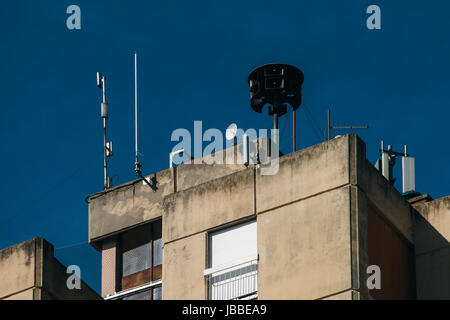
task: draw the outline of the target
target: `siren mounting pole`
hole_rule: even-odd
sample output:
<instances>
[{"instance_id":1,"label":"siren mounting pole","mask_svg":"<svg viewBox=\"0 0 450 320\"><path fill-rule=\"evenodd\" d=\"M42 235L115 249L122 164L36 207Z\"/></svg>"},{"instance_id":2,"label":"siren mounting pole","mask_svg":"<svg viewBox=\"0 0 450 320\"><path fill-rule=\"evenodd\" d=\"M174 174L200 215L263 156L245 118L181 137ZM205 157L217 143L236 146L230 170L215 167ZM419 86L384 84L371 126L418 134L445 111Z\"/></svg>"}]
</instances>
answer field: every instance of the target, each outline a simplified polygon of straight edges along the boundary
<instances>
[{"instance_id":1,"label":"siren mounting pole","mask_svg":"<svg viewBox=\"0 0 450 320\"><path fill-rule=\"evenodd\" d=\"M293 152L296 152L296 110L293 110L293 140Z\"/></svg>"}]
</instances>

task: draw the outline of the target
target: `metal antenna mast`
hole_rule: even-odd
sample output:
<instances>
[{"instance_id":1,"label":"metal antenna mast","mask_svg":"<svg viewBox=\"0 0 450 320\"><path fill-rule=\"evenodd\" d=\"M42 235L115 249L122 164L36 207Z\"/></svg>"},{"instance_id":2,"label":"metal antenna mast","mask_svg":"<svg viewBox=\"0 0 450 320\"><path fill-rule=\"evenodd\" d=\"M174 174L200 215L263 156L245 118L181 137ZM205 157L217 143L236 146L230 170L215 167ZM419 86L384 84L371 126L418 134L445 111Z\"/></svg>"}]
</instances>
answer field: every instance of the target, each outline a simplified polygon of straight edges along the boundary
<instances>
[{"instance_id":1,"label":"metal antenna mast","mask_svg":"<svg viewBox=\"0 0 450 320\"><path fill-rule=\"evenodd\" d=\"M139 153L138 148L138 99L137 97L138 95L137 67L137 54L136 51L134 55L135 73L135 127L135 170L136 174L154 191L158 190L157 189L156 183L157 185L156 177L151 178L151 183L142 175L141 168L142 166L138 158Z\"/></svg>"},{"instance_id":2,"label":"metal antenna mast","mask_svg":"<svg viewBox=\"0 0 450 320\"><path fill-rule=\"evenodd\" d=\"M106 130L107 126L108 110L108 105L106 101L106 77L102 76L100 72L97 72L97 87L102 89L101 116L103 120L103 137L104 159L104 189L109 189L112 185L112 179L108 175L108 158L113 155L112 146L112 141L107 143L107 137Z\"/></svg>"},{"instance_id":3,"label":"metal antenna mast","mask_svg":"<svg viewBox=\"0 0 450 320\"><path fill-rule=\"evenodd\" d=\"M137 108L138 104L137 91L137 54L136 51L134 56L135 64L135 113L135 171L139 176L140 172L141 164L139 163L138 156L138 117L137 112L138 112Z\"/></svg>"},{"instance_id":4,"label":"metal antenna mast","mask_svg":"<svg viewBox=\"0 0 450 320\"><path fill-rule=\"evenodd\" d=\"M330 134L332 129L367 129L370 127L368 126L332 126L331 123L331 112L329 108L328 110L327 116L328 120L327 131L327 137L329 141L330 139Z\"/></svg>"}]
</instances>

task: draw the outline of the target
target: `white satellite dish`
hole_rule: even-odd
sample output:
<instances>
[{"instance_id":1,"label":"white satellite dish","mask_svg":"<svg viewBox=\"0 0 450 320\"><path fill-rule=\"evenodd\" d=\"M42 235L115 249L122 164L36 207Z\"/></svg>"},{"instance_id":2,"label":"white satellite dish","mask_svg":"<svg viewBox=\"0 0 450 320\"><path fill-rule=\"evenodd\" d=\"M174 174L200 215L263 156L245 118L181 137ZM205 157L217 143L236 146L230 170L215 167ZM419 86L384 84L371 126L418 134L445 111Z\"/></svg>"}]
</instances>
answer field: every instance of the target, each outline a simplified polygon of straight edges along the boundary
<instances>
[{"instance_id":1,"label":"white satellite dish","mask_svg":"<svg viewBox=\"0 0 450 320\"><path fill-rule=\"evenodd\" d=\"M226 130L226 139L229 140L233 140L237 133L237 125L234 123L232 123Z\"/></svg>"}]
</instances>

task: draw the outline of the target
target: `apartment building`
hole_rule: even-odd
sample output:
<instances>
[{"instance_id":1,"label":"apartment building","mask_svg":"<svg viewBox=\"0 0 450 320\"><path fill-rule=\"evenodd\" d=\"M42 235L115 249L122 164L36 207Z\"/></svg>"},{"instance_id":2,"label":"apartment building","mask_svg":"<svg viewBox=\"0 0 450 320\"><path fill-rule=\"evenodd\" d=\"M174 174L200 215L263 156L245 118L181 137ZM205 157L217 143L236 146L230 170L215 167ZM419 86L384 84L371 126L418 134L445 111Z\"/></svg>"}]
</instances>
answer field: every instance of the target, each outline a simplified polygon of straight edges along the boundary
<instances>
[{"instance_id":1,"label":"apartment building","mask_svg":"<svg viewBox=\"0 0 450 320\"><path fill-rule=\"evenodd\" d=\"M0 251L0 300L101 300L102 298L82 280L79 278L80 286L77 288L72 288L67 285L68 278L73 275L67 273L67 268L59 261L54 257L54 246L43 238L34 238L4 249Z\"/></svg>"},{"instance_id":2,"label":"apartment building","mask_svg":"<svg viewBox=\"0 0 450 320\"><path fill-rule=\"evenodd\" d=\"M405 299L450 298L450 282L444 274L450 265L448 241L450 237L450 197L422 203L415 207L367 160L365 143L356 135L350 134L280 157L278 174L262 175L260 165L226 164L184 164L147 176L157 188L150 188L143 180L136 180L89 196L89 241L102 255L102 296L106 299L212 299ZM379 266L381 273L381 289L367 288L368 266ZM233 146L235 156L242 154L242 146Z\"/></svg>"}]
</instances>

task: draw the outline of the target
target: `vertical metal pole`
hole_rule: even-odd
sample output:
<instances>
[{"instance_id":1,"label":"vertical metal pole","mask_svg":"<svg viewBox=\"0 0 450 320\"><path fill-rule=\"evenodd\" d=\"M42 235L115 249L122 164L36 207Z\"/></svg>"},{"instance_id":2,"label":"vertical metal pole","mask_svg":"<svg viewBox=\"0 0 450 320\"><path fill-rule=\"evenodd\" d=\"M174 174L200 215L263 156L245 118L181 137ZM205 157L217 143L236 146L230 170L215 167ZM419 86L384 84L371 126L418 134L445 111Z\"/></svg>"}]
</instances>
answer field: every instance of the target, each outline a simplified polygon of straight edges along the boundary
<instances>
[{"instance_id":1,"label":"vertical metal pole","mask_svg":"<svg viewBox=\"0 0 450 320\"><path fill-rule=\"evenodd\" d=\"M244 134L243 137L243 161L244 165L248 166L250 164L249 159L249 138L247 134Z\"/></svg>"},{"instance_id":2,"label":"vertical metal pole","mask_svg":"<svg viewBox=\"0 0 450 320\"><path fill-rule=\"evenodd\" d=\"M135 51L135 160L137 164L138 162L138 136L137 131L138 133L137 108L138 101L137 94L137 54Z\"/></svg>"},{"instance_id":3,"label":"vertical metal pole","mask_svg":"<svg viewBox=\"0 0 450 320\"><path fill-rule=\"evenodd\" d=\"M108 189L109 187L108 175L107 166L107 160L106 141L106 131L107 121L105 116L103 119L103 138L104 158L104 189ZM105 77L102 77L102 78L103 101L104 105L106 102L106 90L105 88L106 84Z\"/></svg>"},{"instance_id":4,"label":"vertical metal pole","mask_svg":"<svg viewBox=\"0 0 450 320\"><path fill-rule=\"evenodd\" d=\"M278 115L279 114L275 113L273 115L273 129L278 129Z\"/></svg>"},{"instance_id":5,"label":"vertical metal pole","mask_svg":"<svg viewBox=\"0 0 450 320\"><path fill-rule=\"evenodd\" d=\"M331 127L330 122L331 121L330 118L330 112L331 112L329 108L328 111L327 115L328 121L327 130L328 140L330 140L330 131Z\"/></svg>"},{"instance_id":6,"label":"vertical metal pole","mask_svg":"<svg viewBox=\"0 0 450 320\"><path fill-rule=\"evenodd\" d=\"M107 166L106 147L106 118L103 118L103 135L104 153L104 189L107 189L108 187L108 179Z\"/></svg>"},{"instance_id":7,"label":"vertical metal pole","mask_svg":"<svg viewBox=\"0 0 450 320\"><path fill-rule=\"evenodd\" d=\"M103 103L106 103L106 79L103 75L102 80L102 87L103 99Z\"/></svg>"},{"instance_id":8,"label":"vertical metal pole","mask_svg":"<svg viewBox=\"0 0 450 320\"><path fill-rule=\"evenodd\" d=\"M297 111L293 110L293 152L297 151L296 150L296 112Z\"/></svg>"},{"instance_id":9,"label":"vertical metal pole","mask_svg":"<svg viewBox=\"0 0 450 320\"><path fill-rule=\"evenodd\" d=\"M272 144L270 145L277 144L279 147L279 132L278 128L279 124L278 119L278 115L279 114L275 113L273 115L273 133L271 139L272 137ZM272 148L270 148L270 159L272 159L278 156L279 155L274 155L273 152Z\"/></svg>"}]
</instances>

